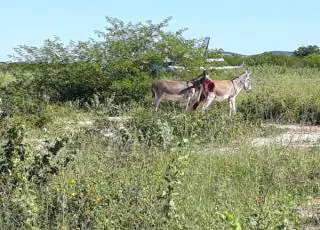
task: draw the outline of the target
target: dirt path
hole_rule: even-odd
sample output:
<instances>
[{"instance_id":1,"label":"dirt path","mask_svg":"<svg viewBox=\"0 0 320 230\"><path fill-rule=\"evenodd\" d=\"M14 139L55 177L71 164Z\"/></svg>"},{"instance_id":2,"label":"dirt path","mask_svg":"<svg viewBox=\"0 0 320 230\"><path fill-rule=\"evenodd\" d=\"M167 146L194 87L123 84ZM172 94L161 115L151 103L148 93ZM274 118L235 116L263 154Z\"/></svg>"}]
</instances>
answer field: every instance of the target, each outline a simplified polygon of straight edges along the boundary
<instances>
[{"instance_id":1,"label":"dirt path","mask_svg":"<svg viewBox=\"0 0 320 230\"><path fill-rule=\"evenodd\" d=\"M284 130L284 132L277 136L273 137L256 138L251 141L251 145L255 147L260 147L274 145L281 145L286 146L291 145L297 147L320 147L320 126L297 125L272 125L274 124L268 126L274 126Z\"/></svg>"}]
</instances>

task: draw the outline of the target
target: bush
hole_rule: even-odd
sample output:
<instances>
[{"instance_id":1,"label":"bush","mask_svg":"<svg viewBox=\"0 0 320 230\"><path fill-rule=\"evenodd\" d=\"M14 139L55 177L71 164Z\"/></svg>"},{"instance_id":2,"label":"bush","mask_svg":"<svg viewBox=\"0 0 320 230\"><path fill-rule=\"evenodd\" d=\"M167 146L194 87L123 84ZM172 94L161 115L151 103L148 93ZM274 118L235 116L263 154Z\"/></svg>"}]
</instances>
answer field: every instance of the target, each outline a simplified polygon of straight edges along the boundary
<instances>
[{"instance_id":1,"label":"bush","mask_svg":"<svg viewBox=\"0 0 320 230\"><path fill-rule=\"evenodd\" d=\"M311 54L305 57L304 58L305 62L308 63L309 66L312 67L318 67L319 69L320 65L320 54Z\"/></svg>"},{"instance_id":2,"label":"bush","mask_svg":"<svg viewBox=\"0 0 320 230\"><path fill-rule=\"evenodd\" d=\"M294 68L303 67L316 67L314 68L320 67L319 54L311 54L307 56L302 57L298 57L293 55L275 54L271 53L264 53L262 54L254 55L242 57L240 56L225 56L224 58L229 65L240 65L244 63L248 66L274 65L278 66L289 67L296 67Z\"/></svg>"}]
</instances>

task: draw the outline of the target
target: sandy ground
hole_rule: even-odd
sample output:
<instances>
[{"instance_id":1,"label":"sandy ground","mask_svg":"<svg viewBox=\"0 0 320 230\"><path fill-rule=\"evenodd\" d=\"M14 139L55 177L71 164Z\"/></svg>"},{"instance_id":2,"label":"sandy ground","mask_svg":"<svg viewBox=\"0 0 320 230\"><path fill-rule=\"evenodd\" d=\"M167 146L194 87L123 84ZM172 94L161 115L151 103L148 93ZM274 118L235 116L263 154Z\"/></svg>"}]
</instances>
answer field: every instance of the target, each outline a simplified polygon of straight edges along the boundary
<instances>
[{"instance_id":1,"label":"sandy ground","mask_svg":"<svg viewBox=\"0 0 320 230\"><path fill-rule=\"evenodd\" d=\"M260 147L265 146L276 145L289 146L289 145L297 147L320 147L320 126L295 125L269 125L272 126L276 126L276 127L284 130L284 132L277 136L268 137L262 138L256 138L251 141L251 145L255 147Z\"/></svg>"}]
</instances>

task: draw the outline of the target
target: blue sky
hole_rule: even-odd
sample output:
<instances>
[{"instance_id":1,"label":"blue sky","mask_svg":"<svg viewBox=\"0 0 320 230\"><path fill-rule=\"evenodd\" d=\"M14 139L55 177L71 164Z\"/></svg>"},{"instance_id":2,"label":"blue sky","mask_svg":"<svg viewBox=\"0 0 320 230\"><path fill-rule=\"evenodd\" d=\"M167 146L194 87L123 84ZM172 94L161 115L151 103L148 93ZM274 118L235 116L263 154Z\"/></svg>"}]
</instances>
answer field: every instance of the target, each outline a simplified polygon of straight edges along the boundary
<instances>
[{"instance_id":1,"label":"blue sky","mask_svg":"<svg viewBox=\"0 0 320 230\"><path fill-rule=\"evenodd\" d=\"M0 61L8 61L8 55L13 53L13 48L20 45L40 46L45 39L57 36L67 43L71 40L86 40L90 37L94 37L94 30L103 30L105 23L105 16L116 17L126 22L135 22L151 20L155 23L159 22L168 17L173 16L168 29L173 31L183 28L188 28L185 38L198 38L207 36L211 37L209 48L222 48L227 51L249 54L259 53L270 50L294 50L301 45L320 45L320 0L314 0L269 0L265 1L251 0L222 0L218 1L210 0L185 1L177 0L148 0L117 1L105 0L54 0L49 1L39 0L24 1L20 0L1 1L0 8Z\"/></svg>"}]
</instances>

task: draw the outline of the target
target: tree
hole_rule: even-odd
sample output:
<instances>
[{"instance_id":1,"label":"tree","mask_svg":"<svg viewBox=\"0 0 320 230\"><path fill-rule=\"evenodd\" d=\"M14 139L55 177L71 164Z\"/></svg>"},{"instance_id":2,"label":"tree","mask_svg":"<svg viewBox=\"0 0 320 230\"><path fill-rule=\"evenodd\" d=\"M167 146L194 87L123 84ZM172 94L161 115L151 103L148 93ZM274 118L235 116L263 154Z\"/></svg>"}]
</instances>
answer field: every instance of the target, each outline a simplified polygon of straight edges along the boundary
<instances>
[{"instance_id":1,"label":"tree","mask_svg":"<svg viewBox=\"0 0 320 230\"><path fill-rule=\"evenodd\" d=\"M314 54L320 54L320 48L316 45L310 45L308 46L302 46L298 48L298 49L294 51L294 55L300 57L309 56L307 55Z\"/></svg>"},{"instance_id":2,"label":"tree","mask_svg":"<svg viewBox=\"0 0 320 230\"><path fill-rule=\"evenodd\" d=\"M182 29L175 32L164 31L172 18L170 17L163 20L159 23L154 23L151 21L132 23L133 22L126 23L119 19L111 17L106 17L106 28L102 31L94 31L97 38L78 42L70 41L68 45L63 44L59 37L55 37L52 39L46 39L41 47L36 47L24 45L20 45L14 49L14 54L10 56L12 60L20 62L29 63L69 64L77 62L81 63L86 62L96 62L112 76L117 79L132 76L136 76L141 70L142 65L144 71L150 72L155 66L162 66L166 58L173 60L181 65L191 67L195 65L199 66L199 62L203 59L201 48L202 39L185 39L182 35L186 29Z\"/></svg>"},{"instance_id":3,"label":"tree","mask_svg":"<svg viewBox=\"0 0 320 230\"><path fill-rule=\"evenodd\" d=\"M97 94L102 100L115 94L118 101L140 100L148 92L152 77L166 73L162 71L166 57L174 61L179 65L186 67L190 70L196 70L199 74L199 68L204 61L203 54L202 39L185 39L182 35L185 29L173 32L166 30L171 17L165 19L159 23L154 23L150 21L134 23L130 22L126 23L119 19L106 16L106 25L103 31L95 31L95 39L91 38L87 41L70 42L66 45L57 37L45 40L42 46L37 47L21 45L14 49L15 53L11 58L28 66L32 78L28 76L28 82L21 81L28 84L29 94L40 95L44 94L54 100L62 101L71 100L86 100ZM194 73L186 71L184 75ZM20 78L20 74L16 74L16 78Z\"/></svg>"}]
</instances>

